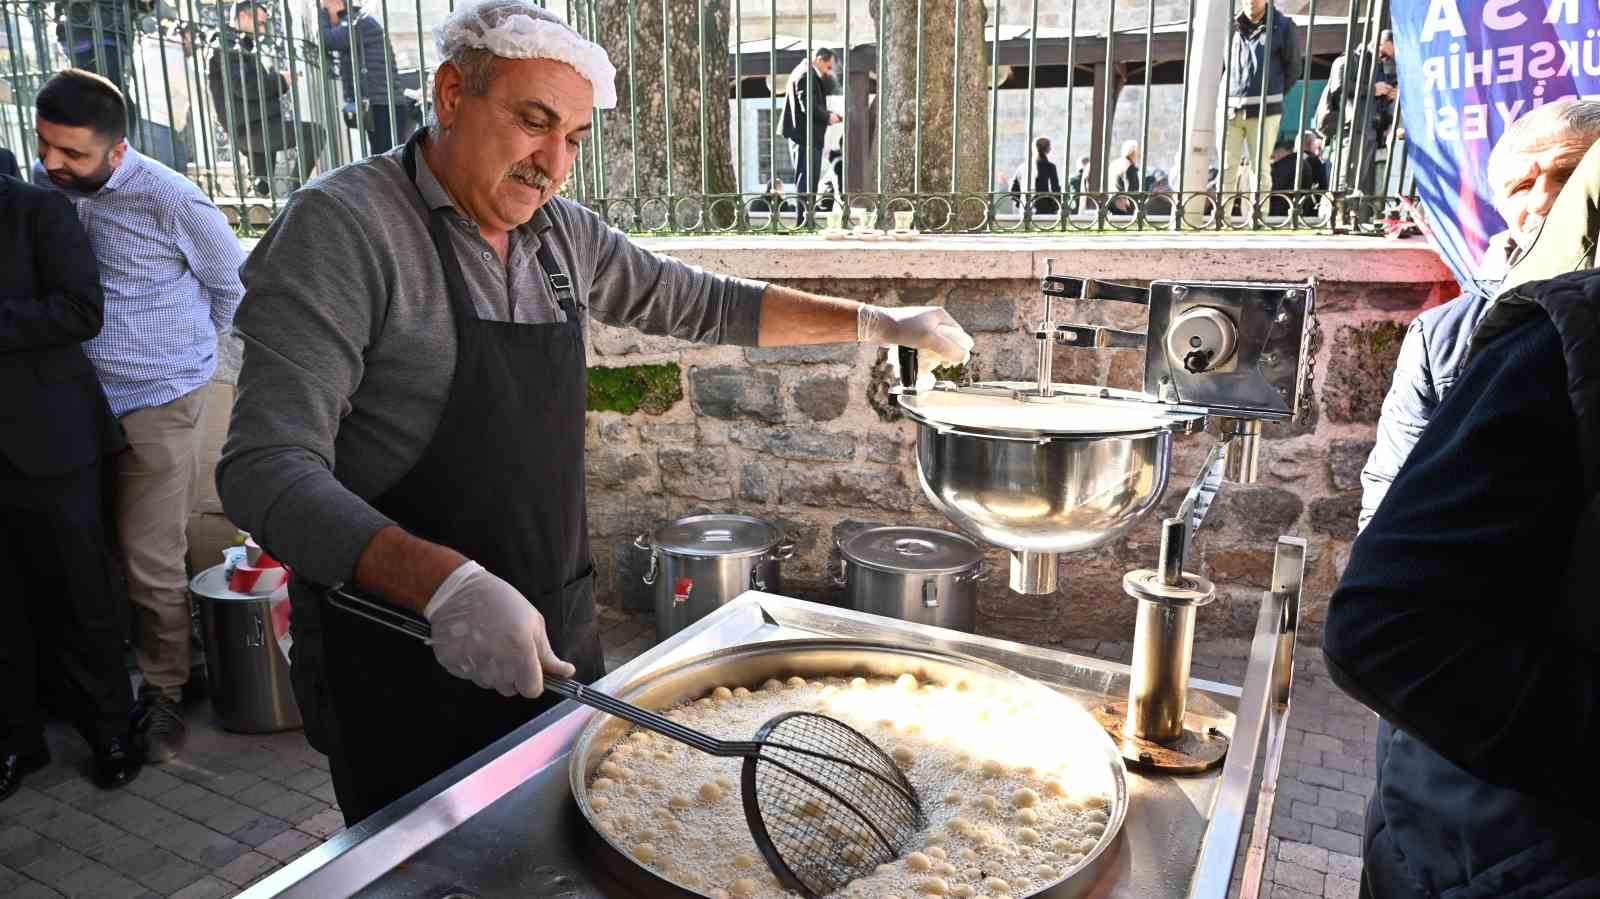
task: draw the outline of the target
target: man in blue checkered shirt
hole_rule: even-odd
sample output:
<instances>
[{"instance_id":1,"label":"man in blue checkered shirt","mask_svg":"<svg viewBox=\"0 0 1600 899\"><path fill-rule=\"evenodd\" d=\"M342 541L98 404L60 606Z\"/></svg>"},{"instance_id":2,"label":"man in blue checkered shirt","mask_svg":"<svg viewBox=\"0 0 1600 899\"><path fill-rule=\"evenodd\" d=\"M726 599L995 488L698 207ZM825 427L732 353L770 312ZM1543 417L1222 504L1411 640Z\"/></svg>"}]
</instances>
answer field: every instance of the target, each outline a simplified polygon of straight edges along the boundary
<instances>
[{"instance_id":1,"label":"man in blue checkered shirt","mask_svg":"<svg viewBox=\"0 0 1600 899\"><path fill-rule=\"evenodd\" d=\"M150 761L166 761L178 753L185 735L180 702L190 665L189 622L186 575L187 529L197 464L195 434L204 406L204 389L217 365L217 335L229 328L243 292L238 273L245 254L223 215L192 182L130 148L125 139L126 103L120 91L103 77L79 69L55 75L36 96L39 161L33 166L33 181L61 189L72 201L98 261L105 305L103 329L83 347L128 438L129 450L115 459L115 522L137 622L136 655L143 674L141 721Z\"/></svg>"}]
</instances>

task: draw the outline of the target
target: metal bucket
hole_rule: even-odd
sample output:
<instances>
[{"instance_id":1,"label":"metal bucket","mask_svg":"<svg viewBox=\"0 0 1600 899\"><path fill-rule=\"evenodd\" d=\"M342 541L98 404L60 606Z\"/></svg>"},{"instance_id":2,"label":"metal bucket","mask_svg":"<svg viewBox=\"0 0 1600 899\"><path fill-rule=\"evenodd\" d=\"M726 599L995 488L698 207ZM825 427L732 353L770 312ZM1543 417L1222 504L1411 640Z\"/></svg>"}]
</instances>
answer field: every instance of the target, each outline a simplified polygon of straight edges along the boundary
<instances>
[{"instance_id":1,"label":"metal bucket","mask_svg":"<svg viewBox=\"0 0 1600 899\"><path fill-rule=\"evenodd\" d=\"M296 729L303 723L292 691L288 661L273 634L269 596L237 593L228 589L225 565L217 565L196 576L190 583L191 596L200 609L209 690L215 719L224 730L247 733L264 733Z\"/></svg>"},{"instance_id":2,"label":"metal bucket","mask_svg":"<svg viewBox=\"0 0 1600 899\"><path fill-rule=\"evenodd\" d=\"M845 590L849 609L970 633L975 629L978 581L987 568L981 549L973 541L961 535L932 528L900 526L867 529L837 543L841 568L834 582Z\"/></svg>"},{"instance_id":3,"label":"metal bucket","mask_svg":"<svg viewBox=\"0 0 1600 899\"><path fill-rule=\"evenodd\" d=\"M792 557L795 545L778 526L754 517L728 514L688 516L658 527L650 534L636 537L635 547L652 553L650 567L643 580L654 587L657 638L664 641L747 590L781 592L781 562Z\"/></svg>"}]
</instances>

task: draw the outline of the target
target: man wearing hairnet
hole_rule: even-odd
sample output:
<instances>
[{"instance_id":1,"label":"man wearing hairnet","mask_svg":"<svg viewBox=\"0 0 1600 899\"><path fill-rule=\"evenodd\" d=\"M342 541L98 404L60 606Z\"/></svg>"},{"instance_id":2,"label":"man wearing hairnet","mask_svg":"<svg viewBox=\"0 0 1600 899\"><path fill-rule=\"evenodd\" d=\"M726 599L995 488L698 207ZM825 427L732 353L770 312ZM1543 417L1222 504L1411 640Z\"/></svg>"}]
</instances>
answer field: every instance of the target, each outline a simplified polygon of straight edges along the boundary
<instances>
[{"instance_id":1,"label":"man wearing hairnet","mask_svg":"<svg viewBox=\"0 0 1600 899\"><path fill-rule=\"evenodd\" d=\"M437 32L441 64L433 80L437 123L390 152L336 170L297 191L242 270L247 293L235 325L246 345L232 424L216 478L228 515L294 570L293 682L312 745L328 754L337 799L353 825L539 713L544 671L589 681L603 674L584 506L585 318L703 342L766 346L853 341L916 346L932 357L963 360L972 341L941 308L883 308L700 271L641 249L580 206L556 196L590 130L593 109L615 106L614 70L602 50L530 0L479 0L458 6ZM433 636L427 645L327 604L327 590L342 583L426 618Z\"/></svg>"}]
</instances>

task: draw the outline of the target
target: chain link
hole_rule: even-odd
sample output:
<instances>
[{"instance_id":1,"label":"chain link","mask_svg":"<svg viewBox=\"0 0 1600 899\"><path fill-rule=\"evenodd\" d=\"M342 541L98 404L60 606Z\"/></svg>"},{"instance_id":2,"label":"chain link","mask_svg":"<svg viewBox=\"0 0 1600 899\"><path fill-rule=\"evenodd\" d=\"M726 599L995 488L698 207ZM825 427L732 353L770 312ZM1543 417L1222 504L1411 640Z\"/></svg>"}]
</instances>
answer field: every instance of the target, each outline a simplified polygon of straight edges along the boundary
<instances>
[{"instance_id":1,"label":"chain link","mask_svg":"<svg viewBox=\"0 0 1600 899\"><path fill-rule=\"evenodd\" d=\"M1312 395L1315 379L1315 355L1320 335L1320 323L1313 313L1307 319L1303 336L1302 354L1304 358L1304 379L1298 393L1293 422L1298 425L1306 424L1310 416L1309 410L1315 401Z\"/></svg>"}]
</instances>

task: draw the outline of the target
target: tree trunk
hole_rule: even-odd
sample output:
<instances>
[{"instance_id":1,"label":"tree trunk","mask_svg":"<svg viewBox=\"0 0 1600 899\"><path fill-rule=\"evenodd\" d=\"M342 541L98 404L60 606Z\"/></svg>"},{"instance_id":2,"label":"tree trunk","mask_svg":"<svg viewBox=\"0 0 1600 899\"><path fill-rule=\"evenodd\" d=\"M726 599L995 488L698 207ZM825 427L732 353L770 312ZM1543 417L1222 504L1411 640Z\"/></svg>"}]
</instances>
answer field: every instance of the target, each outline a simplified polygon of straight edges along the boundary
<instances>
[{"instance_id":1,"label":"tree trunk","mask_svg":"<svg viewBox=\"0 0 1600 899\"><path fill-rule=\"evenodd\" d=\"M604 186L599 211L622 229L696 230L708 226L705 196L737 195L730 143L729 3L725 0L704 0L704 31L701 35L701 4L688 0L605 0L596 6L597 42L604 46L617 70L618 107L603 118ZM736 196L709 203L709 224L725 227L733 222L739 205ZM705 148L700 140L702 105L705 113ZM663 52L663 10L665 5L667 50ZM700 95L702 59L706 97ZM629 68L630 26L634 67ZM669 188L668 146L671 157Z\"/></svg>"},{"instance_id":2,"label":"tree trunk","mask_svg":"<svg viewBox=\"0 0 1600 899\"><path fill-rule=\"evenodd\" d=\"M883 108L883 171L885 191L891 194L937 194L943 198L920 204L917 227L930 230L980 228L986 220L986 202L959 201L959 194L978 194L986 201L994 188L989 170L989 70L984 40L988 12L985 0L885 0L881 34L878 87ZM917 101L918 68L916 46L923 47L920 110ZM922 33L917 33L919 1L922 7ZM960 59L954 58L958 28L960 36ZM919 166L917 131L919 112L921 125ZM877 3L868 4L874 20L878 16ZM955 90L959 82L959 117L957 119ZM952 172L957 178L952 192ZM956 18L958 1L961 19Z\"/></svg>"}]
</instances>

